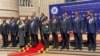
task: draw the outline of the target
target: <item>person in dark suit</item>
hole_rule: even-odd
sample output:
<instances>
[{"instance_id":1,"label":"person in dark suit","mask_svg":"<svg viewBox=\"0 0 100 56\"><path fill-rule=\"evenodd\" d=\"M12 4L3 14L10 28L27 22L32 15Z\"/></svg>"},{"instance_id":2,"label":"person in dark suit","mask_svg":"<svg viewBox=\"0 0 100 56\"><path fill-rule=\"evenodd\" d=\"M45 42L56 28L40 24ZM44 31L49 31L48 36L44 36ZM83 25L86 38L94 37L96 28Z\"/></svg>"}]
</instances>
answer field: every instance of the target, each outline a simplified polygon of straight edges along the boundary
<instances>
[{"instance_id":1,"label":"person in dark suit","mask_svg":"<svg viewBox=\"0 0 100 56\"><path fill-rule=\"evenodd\" d=\"M8 23L7 25L6 20L3 20L3 23L1 25L1 31L3 42L3 46L1 47L8 47L8 40L9 28Z\"/></svg>"},{"instance_id":2,"label":"person in dark suit","mask_svg":"<svg viewBox=\"0 0 100 56\"><path fill-rule=\"evenodd\" d=\"M69 41L70 33L72 29L72 23L70 18L69 18L67 13L65 12L66 13L62 14L62 19L60 23L61 26L59 27L62 29L60 29L62 37L62 48L60 49L64 49L65 48L69 50Z\"/></svg>"},{"instance_id":3,"label":"person in dark suit","mask_svg":"<svg viewBox=\"0 0 100 56\"><path fill-rule=\"evenodd\" d=\"M44 13L41 13L40 22L40 30L41 40L42 44L44 42L43 39L42 27L42 23L44 23L47 19L45 17Z\"/></svg>"},{"instance_id":4,"label":"person in dark suit","mask_svg":"<svg viewBox=\"0 0 100 56\"><path fill-rule=\"evenodd\" d=\"M32 15L32 20L33 18L35 23L36 22L38 26L38 30L39 29L39 25L40 23L39 19L36 15L36 12L33 12Z\"/></svg>"},{"instance_id":5,"label":"person in dark suit","mask_svg":"<svg viewBox=\"0 0 100 56\"><path fill-rule=\"evenodd\" d=\"M45 16L45 20L46 21L42 22L41 28L41 32L43 35L42 34L43 38L42 40L45 46L44 49L45 47L45 49L49 47L49 33L50 29L49 31L50 28L48 18L49 17Z\"/></svg>"},{"instance_id":6,"label":"person in dark suit","mask_svg":"<svg viewBox=\"0 0 100 56\"><path fill-rule=\"evenodd\" d=\"M86 16L84 18L84 24L83 22L84 28L84 33L87 33L87 19L91 18L90 17L91 11L87 11L86 14ZM87 40L86 45L87 47L89 43L88 38L88 33L87 36Z\"/></svg>"},{"instance_id":7,"label":"person in dark suit","mask_svg":"<svg viewBox=\"0 0 100 56\"><path fill-rule=\"evenodd\" d=\"M2 26L1 25L3 24L0 24L0 36L2 33L1 34L2 31Z\"/></svg>"},{"instance_id":8,"label":"person in dark suit","mask_svg":"<svg viewBox=\"0 0 100 56\"><path fill-rule=\"evenodd\" d=\"M35 19L31 19L30 27L29 32L30 30L31 40L32 47L36 47L37 43L38 43L37 39L39 38L37 37L38 31L38 24L33 20Z\"/></svg>"},{"instance_id":9,"label":"person in dark suit","mask_svg":"<svg viewBox=\"0 0 100 56\"><path fill-rule=\"evenodd\" d=\"M18 17L18 19L17 17L15 21L17 25L17 27L18 27L20 23L21 19L20 21L20 17ZM19 43L19 39L18 32L17 30L16 41L17 39L17 45Z\"/></svg>"},{"instance_id":10,"label":"person in dark suit","mask_svg":"<svg viewBox=\"0 0 100 56\"><path fill-rule=\"evenodd\" d=\"M97 28L97 24L96 20L93 15L93 13L90 13L90 16L87 20L87 28L88 36L88 40L89 44L88 45L88 49L89 51L93 50L94 53L96 50L96 36Z\"/></svg>"},{"instance_id":11,"label":"person in dark suit","mask_svg":"<svg viewBox=\"0 0 100 56\"><path fill-rule=\"evenodd\" d=\"M57 17L54 13L53 16L51 20L50 21L50 32L52 33L53 37L53 48L58 48L58 35L57 34L59 33L60 29L59 25L60 27L59 22Z\"/></svg>"},{"instance_id":12,"label":"person in dark suit","mask_svg":"<svg viewBox=\"0 0 100 56\"><path fill-rule=\"evenodd\" d=\"M25 17L25 23L24 21L25 25L25 28L24 26L25 32L25 44L31 43L30 42L29 31L30 20L28 20L28 17Z\"/></svg>"},{"instance_id":13,"label":"person in dark suit","mask_svg":"<svg viewBox=\"0 0 100 56\"><path fill-rule=\"evenodd\" d=\"M82 18L80 17L78 12L76 12L74 13L73 24L73 29L75 42L75 46L74 50L78 49L82 50L82 33L83 29L82 22Z\"/></svg>"},{"instance_id":14,"label":"person in dark suit","mask_svg":"<svg viewBox=\"0 0 100 56\"><path fill-rule=\"evenodd\" d=\"M13 19L10 27L11 39L12 43L12 47L16 47L17 45L17 41L16 37L18 33L18 24L17 26L16 21L17 20Z\"/></svg>"},{"instance_id":15,"label":"person in dark suit","mask_svg":"<svg viewBox=\"0 0 100 56\"><path fill-rule=\"evenodd\" d=\"M38 17L36 16L36 12L33 12L32 14L32 18L37 25L38 27L38 31L40 27L40 21ZM38 35L36 35L37 39L37 42L39 42L38 39Z\"/></svg>"},{"instance_id":16,"label":"person in dark suit","mask_svg":"<svg viewBox=\"0 0 100 56\"><path fill-rule=\"evenodd\" d=\"M11 28L14 17L12 17L9 22L9 30L11 30ZM11 33L9 32L10 37L11 35ZM11 41L11 39L9 42L10 45Z\"/></svg>"}]
</instances>

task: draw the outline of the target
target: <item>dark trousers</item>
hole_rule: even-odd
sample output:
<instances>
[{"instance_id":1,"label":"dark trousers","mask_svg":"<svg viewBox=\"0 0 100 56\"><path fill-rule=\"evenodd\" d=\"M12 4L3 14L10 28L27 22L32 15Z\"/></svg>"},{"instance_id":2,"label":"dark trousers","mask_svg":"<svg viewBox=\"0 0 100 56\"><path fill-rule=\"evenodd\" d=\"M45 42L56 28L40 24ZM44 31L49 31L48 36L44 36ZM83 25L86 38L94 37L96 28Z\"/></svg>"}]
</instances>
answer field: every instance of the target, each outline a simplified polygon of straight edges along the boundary
<instances>
[{"instance_id":1,"label":"dark trousers","mask_svg":"<svg viewBox=\"0 0 100 56\"><path fill-rule=\"evenodd\" d=\"M37 35L38 34L31 34L31 41L32 47L36 47L37 43L38 43L37 38L38 40Z\"/></svg>"},{"instance_id":2,"label":"dark trousers","mask_svg":"<svg viewBox=\"0 0 100 56\"><path fill-rule=\"evenodd\" d=\"M66 33L61 33L62 37L62 48L66 48L69 49L69 37L70 35Z\"/></svg>"},{"instance_id":3,"label":"dark trousers","mask_svg":"<svg viewBox=\"0 0 100 56\"><path fill-rule=\"evenodd\" d=\"M44 41L43 39L45 47L46 48L50 47L49 46L49 34L45 34L44 32L43 36L44 34Z\"/></svg>"},{"instance_id":4,"label":"dark trousers","mask_svg":"<svg viewBox=\"0 0 100 56\"><path fill-rule=\"evenodd\" d=\"M82 34L80 33L74 33L75 41L75 48L80 48L78 49L82 48Z\"/></svg>"},{"instance_id":5,"label":"dark trousers","mask_svg":"<svg viewBox=\"0 0 100 56\"><path fill-rule=\"evenodd\" d=\"M41 42L44 43L44 39L42 38L44 37L41 27L40 30Z\"/></svg>"},{"instance_id":6,"label":"dark trousers","mask_svg":"<svg viewBox=\"0 0 100 56\"><path fill-rule=\"evenodd\" d=\"M53 44L54 48L58 48L58 38L57 33L54 32L52 33L53 37Z\"/></svg>"},{"instance_id":7,"label":"dark trousers","mask_svg":"<svg viewBox=\"0 0 100 56\"><path fill-rule=\"evenodd\" d=\"M12 47L16 47L17 43L16 35L12 34L11 33L11 37Z\"/></svg>"},{"instance_id":8,"label":"dark trousers","mask_svg":"<svg viewBox=\"0 0 100 56\"><path fill-rule=\"evenodd\" d=\"M29 42L30 43L29 33L27 31L25 34L25 44L26 46Z\"/></svg>"},{"instance_id":9,"label":"dark trousers","mask_svg":"<svg viewBox=\"0 0 100 56\"><path fill-rule=\"evenodd\" d=\"M3 42L3 47L7 47L8 45L8 34L2 34Z\"/></svg>"},{"instance_id":10,"label":"dark trousers","mask_svg":"<svg viewBox=\"0 0 100 56\"><path fill-rule=\"evenodd\" d=\"M19 42L19 37L17 32L16 37L17 45Z\"/></svg>"},{"instance_id":11,"label":"dark trousers","mask_svg":"<svg viewBox=\"0 0 100 56\"><path fill-rule=\"evenodd\" d=\"M91 49L96 50L96 33L88 33L88 43L89 41L88 48Z\"/></svg>"}]
</instances>

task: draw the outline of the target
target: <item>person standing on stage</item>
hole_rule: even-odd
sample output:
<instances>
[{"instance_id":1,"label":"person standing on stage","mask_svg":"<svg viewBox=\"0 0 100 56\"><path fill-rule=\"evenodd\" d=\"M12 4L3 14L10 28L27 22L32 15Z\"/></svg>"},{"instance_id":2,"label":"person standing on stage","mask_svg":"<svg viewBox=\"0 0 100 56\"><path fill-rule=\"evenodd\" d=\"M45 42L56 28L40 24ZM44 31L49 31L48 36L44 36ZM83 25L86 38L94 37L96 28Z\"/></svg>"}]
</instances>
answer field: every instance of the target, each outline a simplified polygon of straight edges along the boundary
<instances>
[{"instance_id":1,"label":"person standing on stage","mask_svg":"<svg viewBox=\"0 0 100 56\"><path fill-rule=\"evenodd\" d=\"M58 34L60 29L59 25L60 27L59 22L57 17L54 13L52 16L52 19L50 21L50 32L53 36L53 48L58 48Z\"/></svg>"},{"instance_id":2,"label":"person standing on stage","mask_svg":"<svg viewBox=\"0 0 100 56\"><path fill-rule=\"evenodd\" d=\"M82 19L79 14L80 13L76 12L74 13L73 24L73 29L74 37L75 41L74 39L75 43L75 47L74 50L78 49L81 50L82 50L82 32L83 28L82 23Z\"/></svg>"},{"instance_id":3,"label":"person standing on stage","mask_svg":"<svg viewBox=\"0 0 100 56\"><path fill-rule=\"evenodd\" d=\"M18 28L19 25L21 20L20 21L20 17L17 17L19 18L15 18L17 19L15 20ZM17 39L17 45L19 43L19 39L18 32L17 30L16 41Z\"/></svg>"},{"instance_id":4,"label":"person standing on stage","mask_svg":"<svg viewBox=\"0 0 100 56\"><path fill-rule=\"evenodd\" d=\"M37 37L38 33L38 25L36 21L35 23L35 19L31 19L30 28L29 29L31 37L31 41L32 47L36 47L36 46L38 42L37 39L38 41L38 35Z\"/></svg>"},{"instance_id":5,"label":"person standing on stage","mask_svg":"<svg viewBox=\"0 0 100 56\"><path fill-rule=\"evenodd\" d=\"M50 29L48 18L47 16L44 17L45 19L46 20L41 23L42 24L41 27L41 32L43 35L43 42L45 46L44 48L48 48L49 46L49 27Z\"/></svg>"},{"instance_id":6,"label":"person standing on stage","mask_svg":"<svg viewBox=\"0 0 100 56\"><path fill-rule=\"evenodd\" d=\"M25 31L25 44L26 46L29 42L30 44L30 38L29 33L29 29L30 19L29 21L28 17L25 17L25 23L24 21L25 25L25 28L24 26L25 29L24 28Z\"/></svg>"},{"instance_id":7,"label":"person standing on stage","mask_svg":"<svg viewBox=\"0 0 100 56\"><path fill-rule=\"evenodd\" d=\"M89 41L88 45L88 49L89 51L93 50L94 53L96 50L96 36L97 28L97 24L96 20L93 15L93 13L90 13L89 18L87 20L87 31L88 35L87 33L88 37L88 43Z\"/></svg>"},{"instance_id":8,"label":"person standing on stage","mask_svg":"<svg viewBox=\"0 0 100 56\"><path fill-rule=\"evenodd\" d=\"M1 25L1 31L3 42L3 46L1 47L8 47L8 38L9 30L9 26L6 22L6 20L3 20L3 23Z\"/></svg>"},{"instance_id":9,"label":"person standing on stage","mask_svg":"<svg viewBox=\"0 0 100 56\"><path fill-rule=\"evenodd\" d=\"M87 11L86 14L86 16L84 18L84 28L85 26L84 30L86 31L83 31L87 33L87 20L90 18L91 11ZM88 39L89 41L88 37L89 35L87 34L87 40L86 45L87 47L89 43Z\"/></svg>"},{"instance_id":10,"label":"person standing on stage","mask_svg":"<svg viewBox=\"0 0 100 56\"><path fill-rule=\"evenodd\" d=\"M69 50L69 41L70 33L72 29L72 22L70 18L69 18L67 13L65 12L66 13L62 14L62 19L60 23L61 27L60 25L61 30L59 31L61 31L62 39L62 46L61 50L65 48L68 50Z\"/></svg>"},{"instance_id":11,"label":"person standing on stage","mask_svg":"<svg viewBox=\"0 0 100 56\"><path fill-rule=\"evenodd\" d=\"M25 43L24 30L25 30L24 27L25 25L23 21L20 21L19 23L18 30L19 42L19 44L20 48L25 47Z\"/></svg>"},{"instance_id":12,"label":"person standing on stage","mask_svg":"<svg viewBox=\"0 0 100 56\"><path fill-rule=\"evenodd\" d=\"M36 23L38 27L38 31L39 29L40 25L39 27L40 23L39 19L36 15L36 12L33 12L32 14L32 18L34 21L34 23ZM37 44L38 42L38 34L36 35L37 39Z\"/></svg>"},{"instance_id":13,"label":"person standing on stage","mask_svg":"<svg viewBox=\"0 0 100 56\"><path fill-rule=\"evenodd\" d=\"M32 20L33 18L35 23L36 22L38 26L39 29L39 26L40 22L38 17L36 16L36 12L33 12L32 15Z\"/></svg>"},{"instance_id":14,"label":"person standing on stage","mask_svg":"<svg viewBox=\"0 0 100 56\"><path fill-rule=\"evenodd\" d=\"M12 17L9 22L9 30L10 32L11 28L13 21L14 17ZM9 32L10 37L11 37L11 33ZM10 45L11 41L10 39L9 43Z\"/></svg>"},{"instance_id":15,"label":"person standing on stage","mask_svg":"<svg viewBox=\"0 0 100 56\"><path fill-rule=\"evenodd\" d=\"M43 38L42 27L42 23L44 23L47 19L45 17L44 13L41 13L40 22L40 29L41 41L43 44Z\"/></svg>"},{"instance_id":16,"label":"person standing on stage","mask_svg":"<svg viewBox=\"0 0 100 56\"><path fill-rule=\"evenodd\" d=\"M10 27L10 31L11 37L12 47L16 47L17 45L17 39L16 39L18 32L18 24L17 26L16 21L17 20L13 19Z\"/></svg>"}]
</instances>

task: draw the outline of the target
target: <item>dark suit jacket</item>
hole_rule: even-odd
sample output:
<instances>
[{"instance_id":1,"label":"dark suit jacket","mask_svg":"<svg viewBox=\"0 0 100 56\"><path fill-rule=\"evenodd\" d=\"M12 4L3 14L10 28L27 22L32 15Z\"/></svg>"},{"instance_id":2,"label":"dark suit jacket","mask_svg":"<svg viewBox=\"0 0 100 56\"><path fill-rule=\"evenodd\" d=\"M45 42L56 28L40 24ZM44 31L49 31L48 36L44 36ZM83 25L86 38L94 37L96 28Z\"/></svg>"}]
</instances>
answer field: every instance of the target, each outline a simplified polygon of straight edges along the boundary
<instances>
[{"instance_id":1,"label":"dark suit jacket","mask_svg":"<svg viewBox=\"0 0 100 56\"><path fill-rule=\"evenodd\" d=\"M45 33L48 34L50 30L50 26L48 21L48 24L44 23L48 20L45 18L42 20L40 20L41 25L40 29L41 27L41 33Z\"/></svg>"},{"instance_id":2,"label":"dark suit jacket","mask_svg":"<svg viewBox=\"0 0 100 56\"><path fill-rule=\"evenodd\" d=\"M43 18L41 16L40 21L40 29L42 27L42 23L48 19L45 18L41 19Z\"/></svg>"},{"instance_id":3,"label":"dark suit jacket","mask_svg":"<svg viewBox=\"0 0 100 56\"><path fill-rule=\"evenodd\" d=\"M61 20L60 24L60 28L61 32L66 33L71 31L72 29L72 22L70 18L68 17L69 18L65 18L65 21Z\"/></svg>"},{"instance_id":4,"label":"dark suit jacket","mask_svg":"<svg viewBox=\"0 0 100 56\"><path fill-rule=\"evenodd\" d=\"M82 18L80 17L78 17L78 18L75 23L75 17L71 20L73 20L73 26L72 24L73 28L73 32L76 33L81 33L81 30L83 30Z\"/></svg>"},{"instance_id":5,"label":"dark suit jacket","mask_svg":"<svg viewBox=\"0 0 100 56\"><path fill-rule=\"evenodd\" d=\"M6 25L1 24L1 33L4 34L8 34L9 32L9 27L7 23L4 24Z\"/></svg>"},{"instance_id":6,"label":"dark suit jacket","mask_svg":"<svg viewBox=\"0 0 100 56\"><path fill-rule=\"evenodd\" d=\"M54 19L51 19L50 22L50 32L56 32L60 31L60 23L58 19L57 18L55 23L54 21L53 23Z\"/></svg>"},{"instance_id":7,"label":"dark suit jacket","mask_svg":"<svg viewBox=\"0 0 100 56\"><path fill-rule=\"evenodd\" d=\"M14 25L12 25L13 23L11 25L10 29L10 33L16 35L18 32L18 26L15 22Z\"/></svg>"},{"instance_id":8,"label":"dark suit jacket","mask_svg":"<svg viewBox=\"0 0 100 56\"><path fill-rule=\"evenodd\" d=\"M39 18L35 16L33 19L34 19L34 22L38 25L38 29L40 24Z\"/></svg>"},{"instance_id":9,"label":"dark suit jacket","mask_svg":"<svg viewBox=\"0 0 100 56\"><path fill-rule=\"evenodd\" d=\"M2 28L0 24L0 35L1 33Z\"/></svg>"},{"instance_id":10,"label":"dark suit jacket","mask_svg":"<svg viewBox=\"0 0 100 56\"><path fill-rule=\"evenodd\" d=\"M25 28L25 33L28 32L29 32L30 22L28 19L25 23L24 30Z\"/></svg>"},{"instance_id":11,"label":"dark suit jacket","mask_svg":"<svg viewBox=\"0 0 100 56\"><path fill-rule=\"evenodd\" d=\"M97 31L97 22L95 18L93 16L93 19L91 23L89 23L89 19L87 19L87 32L90 33L96 33Z\"/></svg>"},{"instance_id":12,"label":"dark suit jacket","mask_svg":"<svg viewBox=\"0 0 100 56\"><path fill-rule=\"evenodd\" d=\"M31 21L30 26L30 30L29 28L30 34L34 34L38 33L38 24L34 21L34 24L32 24L33 21Z\"/></svg>"}]
</instances>

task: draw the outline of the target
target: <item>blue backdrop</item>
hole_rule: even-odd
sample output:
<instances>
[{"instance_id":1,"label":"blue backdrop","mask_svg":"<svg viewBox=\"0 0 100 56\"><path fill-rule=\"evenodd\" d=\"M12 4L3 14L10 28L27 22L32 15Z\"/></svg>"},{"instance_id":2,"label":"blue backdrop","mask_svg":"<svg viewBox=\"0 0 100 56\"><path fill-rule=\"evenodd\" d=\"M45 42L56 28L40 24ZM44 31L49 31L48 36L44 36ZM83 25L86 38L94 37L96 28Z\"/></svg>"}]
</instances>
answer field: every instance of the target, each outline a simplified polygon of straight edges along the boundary
<instances>
[{"instance_id":1,"label":"blue backdrop","mask_svg":"<svg viewBox=\"0 0 100 56\"><path fill-rule=\"evenodd\" d=\"M88 11L92 11L94 13L96 20L97 18L98 26L98 30L100 30L100 0L96 0L94 1L90 1L76 2L70 2L61 4L57 4L49 5L49 18L51 19L52 18L52 14L56 14L60 20L61 18L62 13L67 12L68 12L69 16L72 17L73 17L73 13L76 11L78 11L82 17L85 17L86 15L87 10Z\"/></svg>"}]
</instances>

